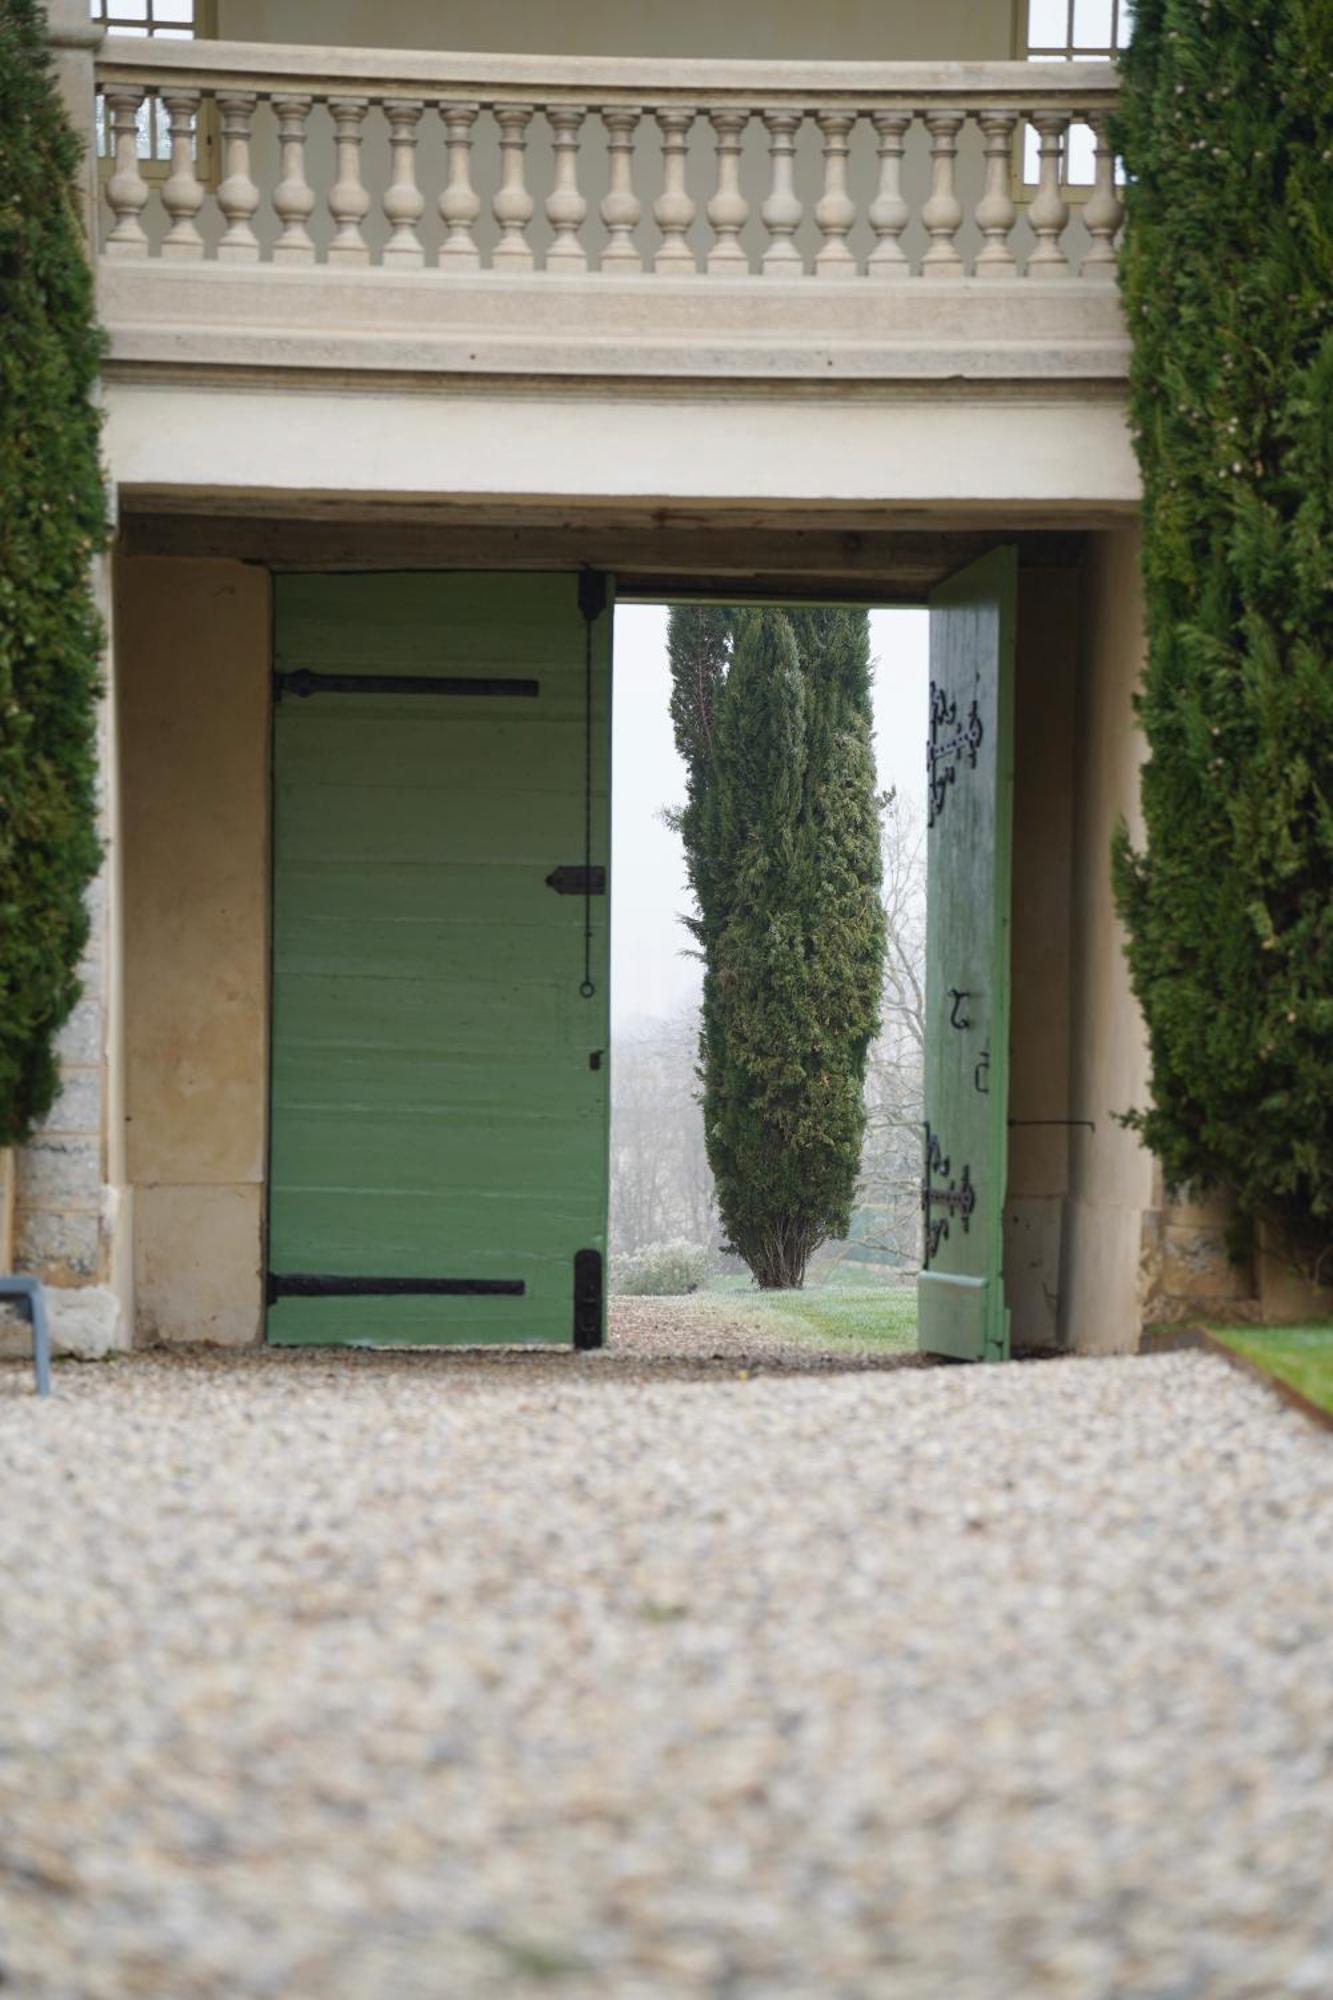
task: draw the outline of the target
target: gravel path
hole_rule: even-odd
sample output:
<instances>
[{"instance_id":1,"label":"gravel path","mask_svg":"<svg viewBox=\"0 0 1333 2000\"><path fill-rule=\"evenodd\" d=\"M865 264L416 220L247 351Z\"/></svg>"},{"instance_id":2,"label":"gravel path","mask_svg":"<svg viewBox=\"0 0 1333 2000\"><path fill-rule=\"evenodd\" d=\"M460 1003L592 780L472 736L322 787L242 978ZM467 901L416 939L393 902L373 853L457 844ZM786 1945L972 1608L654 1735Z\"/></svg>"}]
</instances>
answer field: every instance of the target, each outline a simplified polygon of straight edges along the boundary
<instances>
[{"instance_id":1,"label":"gravel path","mask_svg":"<svg viewBox=\"0 0 1333 2000\"><path fill-rule=\"evenodd\" d=\"M22 1999L490 2000L705 1995L721 2000L1324 2000L1332 1991L1333 1456L1326 1437L1221 1363L1204 1356L684 1382L576 1359L487 1369L422 1358L318 1356L133 1360L60 1371L50 1404L32 1401L25 1370L0 1368L4 1670L0 1678L0 1958Z\"/></svg>"}]
</instances>

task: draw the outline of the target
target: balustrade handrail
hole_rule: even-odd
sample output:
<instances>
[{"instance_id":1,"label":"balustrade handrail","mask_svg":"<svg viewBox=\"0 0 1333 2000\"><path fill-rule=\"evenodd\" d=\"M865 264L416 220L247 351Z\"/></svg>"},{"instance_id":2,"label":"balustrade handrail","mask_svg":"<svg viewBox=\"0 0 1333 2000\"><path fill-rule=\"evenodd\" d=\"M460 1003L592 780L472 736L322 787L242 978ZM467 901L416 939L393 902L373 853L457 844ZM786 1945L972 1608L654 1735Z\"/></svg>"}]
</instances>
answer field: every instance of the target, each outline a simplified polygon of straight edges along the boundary
<instances>
[{"instance_id":1,"label":"balustrade handrail","mask_svg":"<svg viewBox=\"0 0 1333 2000\"><path fill-rule=\"evenodd\" d=\"M960 112L1041 106L1073 112L1110 110L1119 92L1116 66L1106 59L1053 64L1017 60L988 62L703 60L367 49L213 40L169 41L107 35L96 52L98 82L158 88L167 83L194 88L291 86L317 95L351 90L374 101L414 95L465 96L485 103L574 102L587 106L688 104L699 109L738 108L759 114L767 109L837 105L864 110L947 106Z\"/></svg>"},{"instance_id":2,"label":"balustrade handrail","mask_svg":"<svg viewBox=\"0 0 1333 2000\"><path fill-rule=\"evenodd\" d=\"M113 224L101 241L108 258L421 268L428 259L443 271L631 276L679 277L825 279L1110 278L1122 212L1109 131L1117 81L1113 64L728 62L395 51L108 37L96 61L105 140L114 159L103 190ZM1063 239L1072 212L1064 194L1070 130L1080 124L1092 132L1095 176L1081 217L1085 254L1073 260ZM1036 183L1015 248L1014 149L1026 123L1038 142ZM362 151L370 109L389 126L389 180L368 186ZM964 209L957 171L960 142L981 141L985 180ZM210 107L220 136L221 175L204 185L199 121ZM756 125L767 135L767 189L758 200L744 142ZM908 138L929 145L929 191L902 178ZM696 128L711 154L712 193L701 203L689 156ZM594 149L602 194L594 218L579 174ZM550 143L533 161L544 187L529 186L529 133L535 119ZM822 186L814 201L802 144L817 135ZM170 162L153 198L142 161L165 156ZM312 113L322 134L317 169L307 148ZM641 185L646 171L655 182L649 229ZM864 181L866 137L875 147L874 184ZM956 241L965 222L972 234L970 258ZM643 144L655 124L661 153ZM422 136L445 144L419 153Z\"/></svg>"}]
</instances>

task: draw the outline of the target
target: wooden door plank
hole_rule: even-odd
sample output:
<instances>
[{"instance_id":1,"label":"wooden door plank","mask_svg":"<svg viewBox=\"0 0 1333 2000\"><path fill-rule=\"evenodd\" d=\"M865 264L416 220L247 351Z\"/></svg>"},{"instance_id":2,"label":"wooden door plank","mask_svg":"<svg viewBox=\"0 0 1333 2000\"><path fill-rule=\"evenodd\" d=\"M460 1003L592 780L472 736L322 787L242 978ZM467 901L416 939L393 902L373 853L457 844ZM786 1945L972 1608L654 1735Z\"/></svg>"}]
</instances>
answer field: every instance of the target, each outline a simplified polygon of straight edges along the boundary
<instances>
[{"instance_id":1,"label":"wooden door plank","mask_svg":"<svg viewBox=\"0 0 1333 2000\"><path fill-rule=\"evenodd\" d=\"M608 898L593 899L595 995L583 998L583 903L545 886L552 867L583 861L585 630L574 577L287 576L277 581L276 664L280 672L461 676L530 675L540 683L537 700L334 691L282 698L275 710L274 991L269 1269L343 1277L519 1279L523 1296L278 1297L269 1307L269 1339L279 1343L570 1343L574 1252L605 1247L609 1065L588 1060L608 1047ZM609 835L609 610L594 626L593 815L595 858L606 866Z\"/></svg>"},{"instance_id":2,"label":"wooden door plank","mask_svg":"<svg viewBox=\"0 0 1333 2000\"><path fill-rule=\"evenodd\" d=\"M926 1263L919 1290L922 1349L967 1358L1001 1358L1008 1352L1008 1316L1003 1295L1002 1236L1006 1172L1009 1050L1009 971L1013 758L1013 670L1017 561L1012 547L990 552L939 587L931 596L932 742L929 797L925 1113L927 1126L926 1183L932 1199L925 1213Z\"/></svg>"}]
</instances>

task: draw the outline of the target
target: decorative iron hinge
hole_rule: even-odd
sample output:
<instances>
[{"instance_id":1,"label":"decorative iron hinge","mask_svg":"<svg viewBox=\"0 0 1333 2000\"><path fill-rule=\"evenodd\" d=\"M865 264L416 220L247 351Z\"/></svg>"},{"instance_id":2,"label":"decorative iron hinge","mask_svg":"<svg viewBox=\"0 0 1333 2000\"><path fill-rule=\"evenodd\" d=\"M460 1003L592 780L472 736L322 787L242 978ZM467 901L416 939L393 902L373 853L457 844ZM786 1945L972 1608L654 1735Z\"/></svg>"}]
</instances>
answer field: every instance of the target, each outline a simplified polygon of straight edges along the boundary
<instances>
[{"instance_id":1,"label":"decorative iron hinge","mask_svg":"<svg viewBox=\"0 0 1333 2000\"><path fill-rule=\"evenodd\" d=\"M923 1267L929 1269L943 1239L950 1234L951 1219L956 1214L966 1235L976 1204L976 1191L970 1179L970 1166L965 1164L957 1181L951 1180L951 1161L943 1153L938 1136L927 1123L925 1127L925 1169L920 1191L925 1234ZM949 1181L947 1188L935 1185L936 1179ZM936 1208L945 1211L938 1215L932 1213Z\"/></svg>"},{"instance_id":2,"label":"decorative iron hinge","mask_svg":"<svg viewBox=\"0 0 1333 2000\"><path fill-rule=\"evenodd\" d=\"M965 758L970 768L976 769L978 752L983 739L983 728L976 700L972 704L965 724L958 723L956 698L947 695L942 687L932 680L930 687L928 763L928 826L933 827L942 812L948 789L956 780L959 763Z\"/></svg>"}]
</instances>

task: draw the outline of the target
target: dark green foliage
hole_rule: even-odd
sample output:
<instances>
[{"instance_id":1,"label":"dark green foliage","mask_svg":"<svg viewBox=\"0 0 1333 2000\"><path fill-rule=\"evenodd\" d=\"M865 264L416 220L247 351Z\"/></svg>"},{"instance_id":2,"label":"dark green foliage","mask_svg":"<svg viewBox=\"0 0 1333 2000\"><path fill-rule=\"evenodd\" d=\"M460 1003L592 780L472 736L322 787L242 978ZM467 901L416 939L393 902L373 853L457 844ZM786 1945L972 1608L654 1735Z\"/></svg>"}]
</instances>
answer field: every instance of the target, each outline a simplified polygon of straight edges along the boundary
<instances>
[{"instance_id":1,"label":"dark green foliage","mask_svg":"<svg viewBox=\"0 0 1333 2000\"><path fill-rule=\"evenodd\" d=\"M679 820L699 914L693 926L706 966L701 1051L706 1139L722 1221L731 1242L764 1288L800 1285L810 1253L828 1236L846 1234L859 1166L866 1052L878 1025L883 949L878 815L872 754L868 625L865 613L837 610L723 612L683 607L672 612L673 722L688 772L687 802Z\"/></svg>"},{"instance_id":2,"label":"dark green foliage","mask_svg":"<svg viewBox=\"0 0 1333 2000\"><path fill-rule=\"evenodd\" d=\"M1318 0L1139 0L1133 44L1123 60L1124 94L1118 137L1132 179L1121 282L1133 337L1132 412L1143 482L1148 668L1140 710L1151 753L1143 778L1146 851L1119 842L1115 870L1134 983L1149 1025L1154 1106L1135 1120L1173 1182L1215 1182L1234 1191L1242 1219L1266 1218L1313 1254L1333 1242L1333 5Z\"/></svg>"},{"instance_id":3,"label":"dark green foliage","mask_svg":"<svg viewBox=\"0 0 1333 2000\"><path fill-rule=\"evenodd\" d=\"M95 721L99 625L90 590L90 562L106 533L95 416L90 401L102 351L72 186L82 147L68 126L48 65L41 14L34 0L0 0L0 1145L19 1141L50 1106L58 1080L51 1040L79 995L76 968L88 932L82 893L99 860L95 824Z\"/></svg>"}]
</instances>

